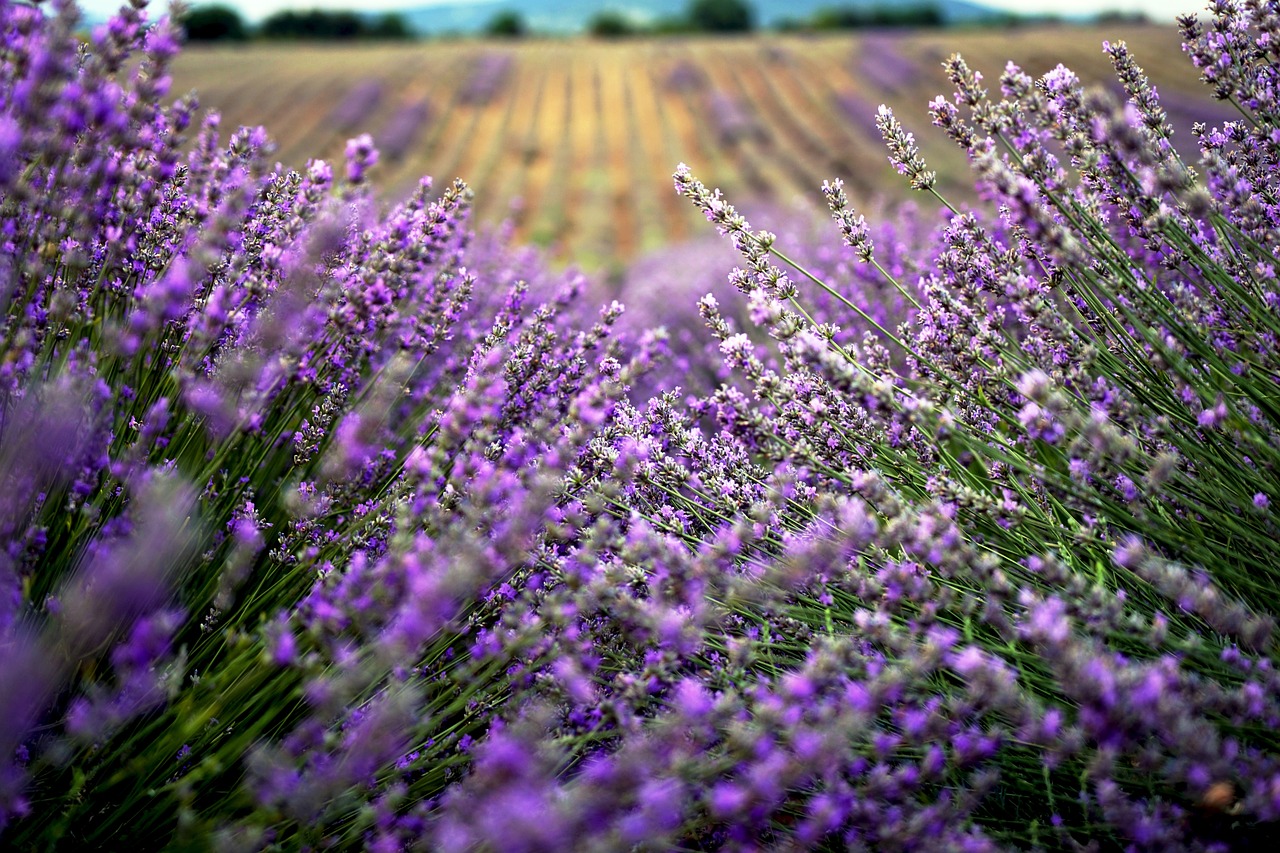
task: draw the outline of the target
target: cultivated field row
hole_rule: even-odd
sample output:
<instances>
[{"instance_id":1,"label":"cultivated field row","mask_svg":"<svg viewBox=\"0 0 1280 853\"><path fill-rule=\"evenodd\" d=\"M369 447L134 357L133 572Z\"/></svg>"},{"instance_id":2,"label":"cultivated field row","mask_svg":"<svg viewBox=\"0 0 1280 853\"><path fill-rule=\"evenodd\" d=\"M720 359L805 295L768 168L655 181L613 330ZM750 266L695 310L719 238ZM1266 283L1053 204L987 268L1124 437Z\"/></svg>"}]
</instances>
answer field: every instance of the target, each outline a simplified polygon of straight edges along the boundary
<instances>
[{"instance_id":1,"label":"cultivated field row","mask_svg":"<svg viewBox=\"0 0 1280 853\"><path fill-rule=\"evenodd\" d=\"M513 221L517 237L553 247L558 256L588 266L608 266L707 229L697 212L673 196L669 175L677 162L686 161L707 184L721 187L733 201L817 199L820 181L840 176L861 201L909 193L887 163L873 121L877 104L889 103L918 138L946 193L960 198L969 192L969 176L959 152L929 124L926 105L931 96L951 91L938 63L958 49L996 91L1006 59L1038 76L1050 69L1042 58L1051 54L1091 82L1112 79L1100 42L1124 37L1160 88L1181 139L1188 140L1192 120L1219 121L1230 114L1186 106L1198 85L1171 28L1148 26L1090 28L733 39L643 40L620 42L428 43L379 47L254 46L187 51L178 64L175 92L199 88L202 105L221 111L225 126L265 123L275 136L281 161L299 166L311 155L339 159L346 138L362 130L373 133L384 153L374 178L391 198L405 193L426 173L443 186L456 175L474 186L480 222Z\"/></svg>"}]
</instances>

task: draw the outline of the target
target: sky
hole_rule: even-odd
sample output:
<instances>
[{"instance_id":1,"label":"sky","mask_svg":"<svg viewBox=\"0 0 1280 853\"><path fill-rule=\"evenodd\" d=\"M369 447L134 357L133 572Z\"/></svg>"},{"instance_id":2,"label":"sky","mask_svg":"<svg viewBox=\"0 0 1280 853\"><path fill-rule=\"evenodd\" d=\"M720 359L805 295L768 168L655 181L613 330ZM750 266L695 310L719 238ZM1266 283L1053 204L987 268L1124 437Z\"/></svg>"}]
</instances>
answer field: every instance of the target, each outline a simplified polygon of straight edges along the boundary
<instances>
[{"instance_id":1,"label":"sky","mask_svg":"<svg viewBox=\"0 0 1280 853\"><path fill-rule=\"evenodd\" d=\"M1028 13L1049 12L1066 15L1090 13L1104 10L1143 11L1155 20L1172 21L1176 14L1184 12L1204 13L1209 0L975 0L988 6ZM442 3L467 2L496 6L502 0L216 0L238 9L248 20L255 21L284 8L320 8L343 9L360 8L367 11L378 11L414 8ZM119 7L121 0L80 0L81 7L93 17L105 17ZM626 0L601 0L601 7L626 6ZM168 3L152 1L153 8L164 8ZM518 0L507 5L519 6ZM839 5L839 0L832 0L832 5Z\"/></svg>"}]
</instances>

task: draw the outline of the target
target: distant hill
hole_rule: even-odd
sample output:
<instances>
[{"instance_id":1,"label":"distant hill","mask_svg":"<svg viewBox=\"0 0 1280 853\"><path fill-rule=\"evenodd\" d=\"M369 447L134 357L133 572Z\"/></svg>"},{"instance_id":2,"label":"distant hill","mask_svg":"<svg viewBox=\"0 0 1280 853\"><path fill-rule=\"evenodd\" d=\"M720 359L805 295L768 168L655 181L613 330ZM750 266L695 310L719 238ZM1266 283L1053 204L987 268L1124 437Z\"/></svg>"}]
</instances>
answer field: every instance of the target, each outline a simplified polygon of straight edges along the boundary
<instances>
[{"instance_id":1,"label":"distant hill","mask_svg":"<svg viewBox=\"0 0 1280 853\"><path fill-rule=\"evenodd\" d=\"M470 34L481 31L497 12L507 10L520 12L532 31L559 34L582 32L590 18L602 10L621 11L640 23L680 16L687 6L687 0L616 0L612 2L588 0L473 0L420 7L404 13L410 24L421 33L436 34L452 32ZM868 8L913 5L910 0L770 0L754 0L758 25L769 27L786 20L805 19L821 8L848 6ZM939 7L945 21L950 24L973 23L1005 14L968 0L921 0L915 5Z\"/></svg>"}]
</instances>

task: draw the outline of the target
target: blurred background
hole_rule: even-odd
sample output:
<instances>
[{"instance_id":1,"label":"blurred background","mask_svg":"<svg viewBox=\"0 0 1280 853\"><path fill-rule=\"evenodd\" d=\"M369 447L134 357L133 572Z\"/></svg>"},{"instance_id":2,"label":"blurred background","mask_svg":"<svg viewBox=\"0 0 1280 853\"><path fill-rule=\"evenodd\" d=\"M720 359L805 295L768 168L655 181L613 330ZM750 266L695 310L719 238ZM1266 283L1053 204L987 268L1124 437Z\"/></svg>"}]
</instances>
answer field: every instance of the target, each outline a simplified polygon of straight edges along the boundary
<instances>
[{"instance_id":1,"label":"blurred background","mask_svg":"<svg viewBox=\"0 0 1280 853\"><path fill-rule=\"evenodd\" d=\"M873 121L878 104L887 103L916 135L945 195L960 203L973 195L963 155L928 121L927 101L952 89L941 72L940 60L959 51L997 94L1006 60L1038 77L1061 61L1088 82L1114 81L1102 41L1124 39L1156 83L1184 151L1192 150L1192 122L1220 122L1231 113L1210 99L1180 49L1174 14L1201 10L1161 0L1098 2L1063 0L585 0L341 2L243 1L189 6L184 15L190 45L177 62L173 93L197 90L202 107L222 113L224 127L265 124L285 165L302 166L312 157L340 160L346 139L368 131L383 153L372 177L388 202L403 196L427 173L441 186L459 176L474 188L477 222L482 226L509 222L517 239L543 245L557 258L595 271L618 272L638 256L710 232L701 215L673 193L670 175L679 161L740 206L822 204L818 188L824 179L843 178L856 203L877 206L911 194L889 164ZM82 2L90 23L108 16L115 0Z\"/></svg>"}]
</instances>

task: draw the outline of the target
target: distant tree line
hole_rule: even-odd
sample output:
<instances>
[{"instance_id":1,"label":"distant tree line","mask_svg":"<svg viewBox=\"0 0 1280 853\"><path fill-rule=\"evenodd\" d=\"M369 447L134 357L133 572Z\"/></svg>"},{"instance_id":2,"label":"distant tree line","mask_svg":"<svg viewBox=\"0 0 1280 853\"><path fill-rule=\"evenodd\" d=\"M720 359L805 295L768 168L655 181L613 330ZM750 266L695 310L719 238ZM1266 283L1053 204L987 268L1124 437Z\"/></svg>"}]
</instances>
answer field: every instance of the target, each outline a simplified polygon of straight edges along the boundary
<instances>
[{"instance_id":1,"label":"distant tree line","mask_svg":"<svg viewBox=\"0 0 1280 853\"><path fill-rule=\"evenodd\" d=\"M529 30L524 18L520 13L512 10L501 10L490 19L484 32L490 36L506 38L518 38L527 35Z\"/></svg>"},{"instance_id":2,"label":"distant tree line","mask_svg":"<svg viewBox=\"0 0 1280 853\"><path fill-rule=\"evenodd\" d=\"M684 15L676 18L660 19L646 26L638 24L619 11L605 10L594 16L588 24L588 32L594 36L608 38L639 34L716 33L744 32L752 30L756 25L755 9L745 0L691 0ZM946 25L945 17L937 6L926 3L899 3L891 5L887 2L873 7L835 6L820 9L809 18L784 21L777 28L784 30L828 30L879 27L934 27Z\"/></svg>"},{"instance_id":3,"label":"distant tree line","mask_svg":"<svg viewBox=\"0 0 1280 853\"><path fill-rule=\"evenodd\" d=\"M683 15L670 18L662 18L647 24L640 24L618 11L606 10L596 14L588 23L588 33L596 37L613 38L639 34L658 35L689 33L726 33L751 31L756 26L754 6L744 0L690 0Z\"/></svg>"},{"instance_id":4,"label":"distant tree line","mask_svg":"<svg viewBox=\"0 0 1280 853\"><path fill-rule=\"evenodd\" d=\"M331 40L377 39L403 39L412 37L413 33L403 16L392 12L369 17L352 11L329 11L313 9L302 11L286 10L273 14L263 21L258 31L263 38L274 39L308 39Z\"/></svg>"},{"instance_id":5,"label":"distant tree line","mask_svg":"<svg viewBox=\"0 0 1280 853\"><path fill-rule=\"evenodd\" d=\"M278 12L265 19L256 29L249 26L234 8L217 4L197 6L186 13L183 19L189 41L243 41L252 37L281 40L396 40L412 38L416 35L404 16L396 13L372 15L352 11L290 10ZM616 38L637 35L653 35L748 32L756 28L756 12L749 0L690 0L683 15L642 23L622 12L608 8L594 15L587 24L588 34L601 38ZM940 7L931 2L883 1L873 6L834 5L821 8L807 18L786 20L777 24L779 30L804 31L901 27L925 28L945 26L947 22ZM500 9L488 22L483 33L489 37L520 38L532 32L521 12L511 9ZM1009 15L987 21L991 25L1015 26L1021 23L1048 22L1052 19ZM1136 23L1146 21L1142 15L1102 14L1098 21Z\"/></svg>"},{"instance_id":6,"label":"distant tree line","mask_svg":"<svg viewBox=\"0 0 1280 853\"><path fill-rule=\"evenodd\" d=\"M886 4L871 7L835 6L817 9L807 20L789 21L782 24L781 29L811 30L826 30L906 27L921 28L945 26L946 20L940 8L930 4Z\"/></svg>"},{"instance_id":7,"label":"distant tree line","mask_svg":"<svg viewBox=\"0 0 1280 853\"><path fill-rule=\"evenodd\" d=\"M636 35L662 35L688 33L745 32L755 28L755 9L747 0L690 0L683 15L642 23L621 11L607 8L593 15L587 24L588 35L604 38L615 38ZM496 13L485 28L485 35L501 37L517 37L529 34L530 30L519 11L503 10Z\"/></svg>"},{"instance_id":8,"label":"distant tree line","mask_svg":"<svg viewBox=\"0 0 1280 853\"><path fill-rule=\"evenodd\" d=\"M402 15L395 13L367 15L353 11L312 9L299 11L285 10L269 16L256 28L250 27L235 9L222 5L205 5L194 7L183 16L182 22L189 41L244 41L251 37L279 40L400 40L414 38L414 32Z\"/></svg>"}]
</instances>

